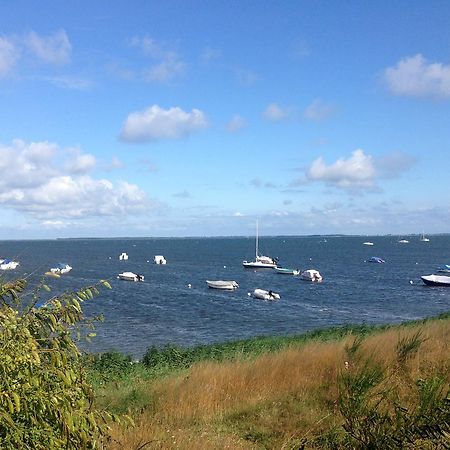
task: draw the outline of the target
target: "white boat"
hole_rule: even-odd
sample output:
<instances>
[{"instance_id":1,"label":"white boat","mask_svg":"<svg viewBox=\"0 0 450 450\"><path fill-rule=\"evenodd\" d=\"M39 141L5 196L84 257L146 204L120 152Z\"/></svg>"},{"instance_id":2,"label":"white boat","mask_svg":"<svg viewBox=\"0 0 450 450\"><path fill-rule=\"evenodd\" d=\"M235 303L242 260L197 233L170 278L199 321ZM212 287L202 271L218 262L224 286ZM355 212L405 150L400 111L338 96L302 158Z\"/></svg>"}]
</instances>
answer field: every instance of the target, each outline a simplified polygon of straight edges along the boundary
<instances>
[{"instance_id":1,"label":"white boat","mask_svg":"<svg viewBox=\"0 0 450 450\"><path fill-rule=\"evenodd\" d=\"M163 265L167 263L167 262L163 255L155 255L154 258L154 263L157 264L161 264Z\"/></svg>"},{"instance_id":2,"label":"white boat","mask_svg":"<svg viewBox=\"0 0 450 450\"><path fill-rule=\"evenodd\" d=\"M443 264L436 268L437 272L444 273L450 273L450 265L448 264Z\"/></svg>"},{"instance_id":3,"label":"white boat","mask_svg":"<svg viewBox=\"0 0 450 450\"><path fill-rule=\"evenodd\" d=\"M270 290L256 289L255 289L253 293L253 297L264 300L278 300L281 298L279 293L274 292Z\"/></svg>"},{"instance_id":4,"label":"white boat","mask_svg":"<svg viewBox=\"0 0 450 450\"><path fill-rule=\"evenodd\" d=\"M296 276L300 274L300 270L296 269L292 269L280 267L275 267L274 269L276 273Z\"/></svg>"},{"instance_id":5,"label":"white boat","mask_svg":"<svg viewBox=\"0 0 450 450\"><path fill-rule=\"evenodd\" d=\"M73 269L72 268L69 264L63 263L58 263L56 266L56 267L50 269L50 273L51 272L55 274L64 274L69 272Z\"/></svg>"},{"instance_id":6,"label":"white boat","mask_svg":"<svg viewBox=\"0 0 450 450\"><path fill-rule=\"evenodd\" d=\"M239 285L236 281L230 280L206 280L206 282L209 288L215 289L226 290L233 290L238 289Z\"/></svg>"},{"instance_id":7,"label":"white boat","mask_svg":"<svg viewBox=\"0 0 450 450\"><path fill-rule=\"evenodd\" d=\"M426 237L424 233L422 233L422 235L420 239L420 241L425 242L429 242L430 240L430 239Z\"/></svg>"},{"instance_id":8,"label":"white boat","mask_svg":"<svg viewBox=\"0 0 450 450\"><path fill-rule=\"evenodd\" d=\"M12 261L8 259L0 259L0 270L11 270L16 269L19 265L19 263L15 261Z\"/></svg>"},{"instance_id":9,"label":"white boat","mask_svg":"<svg viewBox=\"0 0 450 450\"><path fill-rule=\"evenodd\" d=\"M409 242L410 241L405 239L401 239L397 242L403 244L408 244Z\"/></svg>"},{"instance_id":10,"label":"white boat","mask_svg":"<svg viewBox=\"0 0 450 450\"><path fill-rule=\"evenodd\" d=\"M450 276L438 275L430 274L432 275L425 276L421 276L422 281L427 285L434 286L446 286L450 287Z\"/></svg>"},{"instance_id":11,"label":"white boat","mask_svg":"<svg viewBox=\"0 0 450 450\"><path fill-rule=\"evenodd\" d=\"M374 243L369 241L365 242L364 241L363 245L372 246L374 245Z\"/></svg>"},{"instance_id":12,"label":"white boat","mask_svg":"<svg viewBox=\"0 0 450 450\"><path fill-rule=\"evenodd\" d=\"M307 281L318 282L322 282L323 278L319 272L320 271L318 271L314 269L309 269L304 271L300 274L300 278Z\"/></svg>"},{"instance_id":13,"label":"white boat","mask_svg":"<svg viewBox=\"0 0 450 450\"><path fill-rule=\"evenodd\" d=\"M243 261L243 266L246 268L273 268L277 267L277 260L271 257L259 255L259 247L258 224L258 220L256 223L256 236L255 257L255 261Z\"/></svg>"},{"instance_id":14,"label":"white boat","mask_svg":"<svg viewBox=\"0 0 450 450\"><path fill-rule=\"evenodd\" d=\"M124 252L119 255L119 260L128 260L128 258L129 258L127 253Z\"/></svg>"},{"instance_id":15,"label":"white boat","mask_svg":"<svg viewBox=\"0 0 450 450\"><path fill-rule=\"evenodd\" d=\"M117 278L121 280L137 282L141 282L144 281L144 276L139 274L136 274L132 272L124 272L120 274L119 274Z\"/></svg>"}]
</instances>

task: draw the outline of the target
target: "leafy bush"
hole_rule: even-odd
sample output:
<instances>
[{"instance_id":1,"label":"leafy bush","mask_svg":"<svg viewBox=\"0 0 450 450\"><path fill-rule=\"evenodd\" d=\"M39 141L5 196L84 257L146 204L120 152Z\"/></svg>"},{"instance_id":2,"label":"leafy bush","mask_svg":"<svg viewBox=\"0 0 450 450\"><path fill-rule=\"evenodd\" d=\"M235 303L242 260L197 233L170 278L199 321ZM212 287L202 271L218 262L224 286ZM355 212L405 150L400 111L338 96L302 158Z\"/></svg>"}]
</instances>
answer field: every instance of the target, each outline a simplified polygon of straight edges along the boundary
<instances>
[{"instance_id":1,"label":"leafy bush","mask_svg":"<svg viewBox=\"0 0 450 450\"><path fill-rule=\"evenodd\" d=\"M116 418L107 413L96 410L93 405L93 391L86 378L74 336L76 325L84 321L81 303L99 293L97 284L72 293L67 293L50 298L41 307L36 307L42 289L49 290L42 282L33 293L31 305L26 306L24 298L31 293L25 292L26 281L18 280L0 285L0 448L7 450L19 449L32 450L58 450L103 449L108 437L108 421ZM100 282L106 287L110 287L107 282Z\"/></svg>"}]
</instances>

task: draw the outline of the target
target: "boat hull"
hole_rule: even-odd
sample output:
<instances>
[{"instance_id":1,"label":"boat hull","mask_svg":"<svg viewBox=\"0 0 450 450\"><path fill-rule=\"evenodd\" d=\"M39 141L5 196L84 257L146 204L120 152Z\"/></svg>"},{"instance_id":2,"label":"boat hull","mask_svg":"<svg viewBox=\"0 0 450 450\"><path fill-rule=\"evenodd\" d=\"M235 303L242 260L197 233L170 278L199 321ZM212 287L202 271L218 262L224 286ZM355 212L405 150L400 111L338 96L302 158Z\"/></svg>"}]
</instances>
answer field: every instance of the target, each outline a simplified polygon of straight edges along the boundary
<instances>
[{"instance_id":1,"label":"boat hull","mask_svg":"<svg viewBox=\"0 0 450 450\"><path fill-rule=\"evenodd\" d=\"M239 286L239 285L236 281L218 280L206 280L206 282L209 288L223 290L236 290Z\"/></svg>"},{"instance_id":2,"label":"boat hull","mask_svg":"<svg viewBox=\"0 0 450 450\"><path fill-rule=\"evenodd\" d=\"M320 273L316 270L312 269L308 269L301 273L300 276L301 279L307 281L316 282L320 282L324 279L323 278Z\"/></svg>"},{"instance_id":3,"label":"boat hull","mask_svg":"<svg viewBox=\"0 0 450 450\"><path fill-rule=\"evenodd\" d=\"M261 289L255 289L253 293L253 297L264 300L272 301L274 300L278 300L281 298L279 293L274 292L269 290L269 291Z\"/></svg>"},{"instance_id":4,"label":"boat hull","mask_svg":"<svg viewBox=\"0 0 450 450\"><path fill-rule=\"evenodd\" d=\"M246 262L248 261L243 261L243 266L246 268L275 268L278 266L274 263L267 263L256 261Z\"/></svg>"},{"instance_id":5,"label":"boat hull","mask_svg":"<svg viewBox=\"0 0 450 450\"><path fill-rule=\"evenodd\" d=\"M145 281L144 280L144 276L139 274L136 274L132 272L125 272L120 274L119 274L117 278L124 281L141 282Z\"/></svg>"},{"instance_id":6,"label":"boat hull","mask_svg":"<svg viewBox=\"0 0 450 450\"><path fill-rule=\"evenodd\" d=\"M450 287L450 276L444 276L436 275L432 274L432 275L425 276L421 276L422 281L427 285L430 286L445 286Z\"/></svg>"},{"instance_id":7,"label":"boat hull","mask_svg":"<svg viewBox=\"0 0 450 450\"><path fill-rule=\"evenodd\" d=\"M283 268L276 267L274 268L276 272L276 273L281 274L289 275L293 275L296 276L300 274L300 272L299 270Z\"/></svg>"}]
</instances>

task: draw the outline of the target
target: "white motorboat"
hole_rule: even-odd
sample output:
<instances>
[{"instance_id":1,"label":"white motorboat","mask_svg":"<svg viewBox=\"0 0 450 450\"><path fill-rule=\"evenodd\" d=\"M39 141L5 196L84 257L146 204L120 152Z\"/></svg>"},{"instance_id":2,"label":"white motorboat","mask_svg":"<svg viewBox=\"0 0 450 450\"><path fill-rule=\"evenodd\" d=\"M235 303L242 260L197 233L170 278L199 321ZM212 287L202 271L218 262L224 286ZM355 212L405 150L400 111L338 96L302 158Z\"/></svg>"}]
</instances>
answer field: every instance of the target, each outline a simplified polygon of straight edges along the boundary
<instances>
[{"instance_id":1,"label":"white motorboat","mask_svg":"<svg viewBox=\"0 0 450 450\"><path fill-rule=\"evenodd\" d=\"M275 267L274 269L276 273L281 274L292 275L296 276L300 274L300 270L296 269L285 268L281 267Z\"/></svg>"},{"instance_id":2,"label":"white motorboat","mask_svg":"<svg viewBox=\"0 0 450 450\"><path fill-rule=\"evenodd\" d=\"M19 265L19 263L15 261L12 261L8 259L0 259L0 270L12 270L16 269Z\"/></svg>"},{"instance_id":3,"label":"white motorboat","mask_svg":"<svg viewBox=\"0 0 450 450\"><path fill-rule=\"evenodd\" d=\"M255 289L253 293L253 297L264 300L279 300L281 297L279 293L274 292L270 290L259 289Z\"/></svg>"},{"instance_id":4,"label":"white motorboat","mask_svg":"<svg viewBox=\"0 0 450 450\"><path fill-rule=\"evenodd\" d=\"M167 262L163 255L155 255L154 258L154 263L157 264L161 264L163 265L167 263Z\"/></svg>"},{"instance_id":5,"label":"white motorboat","mask_svg":"<svg viewBox=\"0 0 450 450\"><path fill-rule=\"evenodd\" d=\"M129 257L127 253L125 252L121 253L119 256L119 260L128 260Z\"/></svg>"},{"instance_id":6,"label":"white motorboat","mask_svg":"<svg viewBox=\"0 0 450 450\"><path fill-rule=\"evenodd\" d=\"M255 257L255 261L243 261L243 266L246 268L273 268L277 267L277 260L271 257L259 255L259 246L258 225L258 220L256 223L256 236Z\"/></svg>"},{"instance_id":7,"label":"white motorboat","mask_svg":"<svg viewBox=\"0 0 450 450\"><path fill-rule=\"evenodd\" d=\"M69 264L63 263L58 263L56 266L56 267L50 269L50 273L51 272L55 274L64 274L69 272L73 269L72 268Z\"/></svg>"},{"instance_id":8,"label":"white motorboat","mask_svg":"<svg viewBox=\"0 0 450 450\"><path fill-rule=\"evenodd\" d=\"M450 265L448 264L443 264L436 268L437 272L444 273L450 273Z\"/></svg>"},{"instance_id":9,"label":"white motorboat","mask_svg":"<svg viewBox=\"0 0 450 450\"><path fill-rule=\"evenodd\" d=\"M397 242L403 244L408 244L409 242L409 240L405 239L401 239Z\"/></svg>"},{"instance_id":10,"label":"white motorboat","mask_svg":"<svg viewBox=\"0 0 450 450\"><path fill-rule=\"evenodd\" d=\"M206 280L206 282L209 288L223 290L234 290L239 288L239 284L236 281L232 280Z\"/></svg>"},{"instance_id":11,"label":"white motorboat","mask_svg":"<svg viewBox=\"0 0 450 450\"><path fill-rule=\"evenodd\" d=\"M300 278L307 281L318 282L322 282L323 278L319 272L320 271L318 271L314 269L309 269L304 271L300 274Z\"/></svg>"},{"instance_id":12,"label":"white motorboat","mask_svg":"<svg viewBox=\"0 0 450 450\"><path fill-rule=\"evenodd\" d=\"M427 285L432 286L446 286L450 287L450 276L438 275L432 274L425 276L421 276L422 281Z\"/></svg>"},{"instance_id":13,"label":"white motorboat","mask_svg":"<svg viewBox=\"0 0 450 450\"><path fill-rule=\"evenodd\" d=\"M132 272L124 272L120 274L119 274L117 278L121 280L137 282L141 282L144 281L144 275L136 274Z\"/></svg>"},{"instance_id":14,"label":"white motorboat","mask_svg":"<svg viewBox=\"0 0 450 450\"><path fill-rule=\"evenodd\" d=\"M374 243L369 241L367 241L363 243L363 245L372 246L374 245Z\"/></svg>"}]
</instances>

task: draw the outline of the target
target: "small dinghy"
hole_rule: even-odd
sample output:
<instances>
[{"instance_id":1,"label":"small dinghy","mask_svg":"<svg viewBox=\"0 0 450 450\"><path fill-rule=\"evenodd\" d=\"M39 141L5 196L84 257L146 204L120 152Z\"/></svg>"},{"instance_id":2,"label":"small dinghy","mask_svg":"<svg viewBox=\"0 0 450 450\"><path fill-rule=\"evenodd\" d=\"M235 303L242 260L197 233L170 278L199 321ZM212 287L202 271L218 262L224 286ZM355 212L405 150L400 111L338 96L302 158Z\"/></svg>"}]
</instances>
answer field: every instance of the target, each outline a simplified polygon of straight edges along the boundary
<instances>
[{"instance_id":1,"label":"small dinghy","mask_svg":"<svg viewBox=\"0 0 450 450\"><path fill-rule=\"evenodd\" d=\"M427 285L432 286L446 286L450 287L450 276L438 275L431 274L426 276L421 276L422 281Z\"/></svg>"},{"instance_id":2,"label":"small dinghy","mask_svg":"<svg viewBox=\"0 0 450 450\"><path fill-rule=\"evenodd\" d=\"M236 281L230 280L206 280L206 282L209 288L223 290L233 290L238 289L239 285Z\"/></svg>"},{"instance_id":3,"label":"small dinghy","mask_svg":"<svg viewBox=\"0 0 450 450\"><path fill-rule=\"evenodd\" d=\"M319 272L320 271L318 271L314 269L310 269L303 271L300 276L300 278L307 281L316 282L320 282L324 279L323 278Z\"/></svg>"},{"instance_id":4,"label":"small dinghy","mask_svg":"<svg viewBox=\"0 0 450 450\"><path fill-rule=\"evenodd\" d=\"M300 274L300 270L287 268L280 267L276 267L275 269L274 267L275 272L279 274L293 275L296 276Z\"/></svg>"},{"instance_id":5,"label":"small dinghy","mask_svg":"<svg viewBox=\"0 0 450 450\"><path fill-rule=\"evenodd\" d=\"M59 263L56 265L57 266L50 269L50 272L57 274L64 274L69 272L73 269L72 268L69 264L63 263Z\"/></svg>"},{"instance_id":6,"label":"small dinghy","mask_svg":"<svg viewBox=\"0 0 450 450\"><path fill-rule=\"evenodd\" d=\"M375 256L371 257L368 261L367 259L367 262L372 263L385 263L385 259L384 261L382 258Z\"/></svg>"},{"instance_id":7,"label":"small dinghy","mask_svg":"<svg viewBox=\"0 0 450 450\"><path fill-rule=\"evenodd\" d=\"M154 263L157 264L165 265L167 262L164 256L162 255L155 255L154 258Z\"/></svg>"},{"instance_id":8,"label":"small dinghy","mask_svg":"<svg viewBox=\"0 0 450 450\"><path fill-rule=\"evenodd\" d=\"M256 289L255 289L253 293L253 297L264 300L278 300L281 298L279 293L274 292L270 290Z\"/></svg>"},{"instance_id":9,"label":"small dinghy","mask_svg":"<svg viewBox=\"0 0 450 450\"><path fill-rule=\"evenodd\" d=\"M128 260L129 257L127 253L125 252L121 253L119 256L119 260Z\"/></svg>"},{"instance_id":10,"label":"small dinghy","mask_svg":"<svg viewBox=\"0 0 450 450\"><path fill-rule=\"evenodd\" d=\"M119 274L117 278L121 280L128 281L139 282L143 282L144 280L144 275L136 274L132 272L124 272L120 274Z\"/></svg>"}]
</instances>

